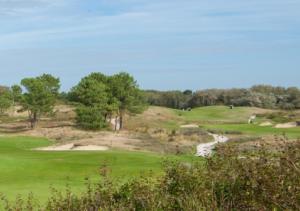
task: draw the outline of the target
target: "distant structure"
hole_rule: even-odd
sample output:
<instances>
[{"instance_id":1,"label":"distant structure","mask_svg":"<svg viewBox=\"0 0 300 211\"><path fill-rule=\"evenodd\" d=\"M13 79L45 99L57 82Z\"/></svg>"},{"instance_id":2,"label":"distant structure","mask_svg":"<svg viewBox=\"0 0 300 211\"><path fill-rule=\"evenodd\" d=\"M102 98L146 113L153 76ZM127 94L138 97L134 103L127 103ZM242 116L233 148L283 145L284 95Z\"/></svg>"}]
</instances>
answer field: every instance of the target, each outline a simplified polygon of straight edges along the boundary
<instances>
[{"instance_id":1,"label":"distant structure","mask_svg":"<svg viewBox=\"0 0 300 211\"><path fill-rule=\"evenodd\" d=\"M230 109L234 109L234 105L230 105L229 107Z\"/></svg>"},{"instance_id":2,"label":"distant structure","mask_svg":"<svg viewBox=\"0 0 300 211\"><path fill-rule=\"evenodd\" d=\"M252 117L251 115L248 121L248 124L253 124L255 119L256 119L256 115L252 115Z\"/></svg>"},{"instance_id":3,"label":"distant structure","mask_svg":"<svg viewBox=\"0 0 300 211\"><path fill-rule=\"evenodd\" d=\"M299 128L300 124L300 121L296 121L296 124Z\"/></svg>"}]
</instances>

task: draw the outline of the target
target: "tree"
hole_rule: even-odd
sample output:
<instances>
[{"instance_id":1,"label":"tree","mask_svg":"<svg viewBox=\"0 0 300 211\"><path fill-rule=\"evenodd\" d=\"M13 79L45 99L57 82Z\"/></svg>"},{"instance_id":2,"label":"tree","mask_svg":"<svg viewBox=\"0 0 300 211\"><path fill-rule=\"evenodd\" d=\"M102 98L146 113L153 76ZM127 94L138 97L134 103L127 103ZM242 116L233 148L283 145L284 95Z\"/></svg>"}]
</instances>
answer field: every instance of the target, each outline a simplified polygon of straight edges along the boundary
<instances>
[{"instance_id":1,"label":"tree","mask_svg":"<svg viewBox=\"0 0 300 211\"><path fill-rule=\"evenodd\" d=\"M85 106L93 107L97 107L101 109L105 108L108 102L108 95L107 91L108 89L106 80L106 76L100 73L93 73L88 76L83 78L79 83L79 84L72 88L71 92L73 97L73 100Z\"/></svg>"},{"instance_id":2,"label":"tree","mask_svg":"<svg viewBox=\"0 0 300 211\"><path fill-rule=\"evenodd\" d=\"M20 103L22 99L22 88L18 85L14 85L9 89L11 90L12 102L13 110L13 114L11 115L14 115L16 111L16 103Z\"/></svg>"},{"instance_id":3,"label":"tree","mask_svg":"<svg viewBox=\"0 0 300 211\"><path fill-rule=\"evenodd\" d=\"M187 90L183 91L183 94L186 95L190 96L194 93L193 92L192 90Z\"/></svg>"},{"instance_id":4,"label":"tree","mask_svg":"<svg viewBox=\"0 0 300 211\"><path fill-rule=\"evenodd\" d=\"M116 101L116 105L118 105L118 113L119 117L120 129L124 128L123 127L124 121L124 116L127 111L135 113L141 111L144 106L144 102L143 100L142 93L139 89L137 83L132 76L131 77L128 73L122 72L120 73L109 77L109 85L111 94Z\"/></svg>"},{"instance_id":5,"label":"tree","mask_svg":"<svg viewBox=\"0 0 300 211\"><path fill-rule=\"evenodd\" d=\"M126 112L137 113L141 112L143 103L143 97L142 93L138 88L137 84L133 77L126 73L121 73L111 76L107 76L101 73L92 73L80 81L78 85L71 90L70 97L72 100L79 103L77 111L78 118L77 119L78 124L87 128L91 125L91 129L99 129L106 126L106 122L111 120L114 113L119 121L120 129L123 127L123 120ZM97 118L92 116L92 111L94 111L94 115L97 115ZM96 121L101 121L97 123Z\"/></svg>"},{"instance_id":6,"label":"tree","mask_svg":"<svg viewBox=\"0 0 300 211\"><path fill-rule=\"evenodd\" d=\"M2 114L12 106L12 95L9 89L1 89L0 92L0 114Z\"/></svg>"},{"instance_id":7,"label":"tree","mask_svg":"<svg viewBox=\"0 0 300 211\"><path fill-rule=\"evenodd\" d=\"M100 73L93 73L88 76L83 78L78 85L71 89L71 94L70 94L73 101L80 103L76 110L77 116L77 123L81 126L86 129L98 129L102 128L106 126L106 119L109 114L113 109L113 101L109 92L109 88L107 85L108 80L106 76Z\"/></svg>"},{"instance_id":8,"label":"tree","mask_svg":"<svg viewBox=\"0 0 300 211\"><path fill-rule=\"evenodd\" d=\"M78 106L76 110L77 117L76 115L76 120L79 126L85 129L89 129L94 130L98 129L103 128L106 126L106 123L102 112L103 111L96 107L82 106Z\"/></svg>"},{"instance_id":9,"label":"tree","mask_svg":"<svg viewBox=\"0 0 300 211\"><path fill-rule=\"evenodd\" d=\"M44 114L48 114L52 112L54 107L60 86L60 82L58 78L52 77L54 76L47 74L34 78L26 78L21 81L21 85L25 88L25 92L23 95L21 103L24 110L27 110L29 114L29 119L31 124L31 128L35 128L36 125L40 117Z\"/></svg>"},{"instance_id":10,"label":"tree","mask_svg":"<svg viewBox=\"0 0 300 211\"><path fill-rule=\"evenodd\" d=\"M22 88L18 85L13 85L11 88L12 95L13 101L14 106L16 102L20 102L22 98Z\"/></svg>"}]
</instances>

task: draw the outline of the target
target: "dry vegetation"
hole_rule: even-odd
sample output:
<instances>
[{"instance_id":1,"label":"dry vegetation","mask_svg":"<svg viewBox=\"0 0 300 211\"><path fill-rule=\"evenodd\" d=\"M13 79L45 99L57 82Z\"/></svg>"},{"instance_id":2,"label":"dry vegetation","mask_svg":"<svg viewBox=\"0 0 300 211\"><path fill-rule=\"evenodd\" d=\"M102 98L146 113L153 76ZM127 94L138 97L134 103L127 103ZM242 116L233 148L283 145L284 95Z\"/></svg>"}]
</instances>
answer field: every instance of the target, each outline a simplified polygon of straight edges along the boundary
<instances>
[{"instance_id":1,"label":"dry vegetation","mask_svg":"<svg viewBox=\"0 0 300 211\"><path fill-rule=\"evenodd\" d=\"M184 128L180 129L179 126L183 122L181 118L176 116L172 110L165 108L151 107L142 114L133 116L126 116L125 125L126 127L124 131L88 131L77 128L75 122L75 114L73 106L60 104L55 107L53 114L42 118L39 122L38 127L32 131L26 117L26 112L16 113L8 118L4 123L0 123L0 132L7 134L41 137L46 137L53 141L55 145L59 145L71 143L77 145L91 145L106 146L112 149L118 149L140 151L151 151L161 153L194 153L195 147L199 142L206 142L212 140L205 131L200 129Z\"/></svg>"}]
</instances>

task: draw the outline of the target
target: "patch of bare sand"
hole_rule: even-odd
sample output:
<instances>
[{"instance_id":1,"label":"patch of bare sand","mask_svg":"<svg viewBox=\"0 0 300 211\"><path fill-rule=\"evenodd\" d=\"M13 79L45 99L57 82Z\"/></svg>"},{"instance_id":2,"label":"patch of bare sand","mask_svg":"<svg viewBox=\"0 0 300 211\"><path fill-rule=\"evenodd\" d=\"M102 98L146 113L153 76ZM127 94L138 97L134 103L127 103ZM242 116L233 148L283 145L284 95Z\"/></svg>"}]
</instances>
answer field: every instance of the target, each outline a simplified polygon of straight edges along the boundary
<instances>
[{"instance_id":1,"label":"patch of bare sand","mask_svg":"<svg viewBox=\"0 0 300 211\"><path fill-rule=\"evenodd\" d=\"M274 127L277 128L292 128L297 127L297 123L295 122L290 122L288 123L278 124Z\"/></svg>"},{"instance_id":2,"label":"patch of bare sand","mask_svg":"<svg viewBox=\"0 0 300 211\"><path fill-rule=\"evenodd\" d=\"M182 125L179 127L184 128L198 128L200 127L196 124L188 124L186 125Z\"/></svg>"},{"instance_id":3,"label":"patch of bare sand","mask_svg":"<svg viewBox=\"0 0 300 211\"><path fill-rule=\"evenodd\" d=\"M80 145L72 143L69 144L53 146L38 148L35 150L46 151L105 151L109 149L109 148L105 146L91 145Z\"/></svg>"},{"instance_id":4,"label":"patch of bare sand","mask_svg":"<svg viewBox=\"0 0 300 211\"><path fill-rule=\"evenodd\" d=\"M264 127L268 126L270 126L274 125L270 122L264 122L259 125L260 126Z\"/></svg>"}]
</instances>

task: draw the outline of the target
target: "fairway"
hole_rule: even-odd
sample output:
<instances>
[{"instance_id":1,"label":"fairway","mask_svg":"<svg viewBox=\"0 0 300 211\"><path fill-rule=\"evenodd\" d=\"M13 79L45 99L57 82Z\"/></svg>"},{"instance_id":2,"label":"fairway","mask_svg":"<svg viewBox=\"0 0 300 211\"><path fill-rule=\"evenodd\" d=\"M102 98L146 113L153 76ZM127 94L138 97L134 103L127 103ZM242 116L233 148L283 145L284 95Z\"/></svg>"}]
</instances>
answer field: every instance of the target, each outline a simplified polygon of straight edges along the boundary
<instances>
[{"instance_id":1,"label":"fairway","mask_svg":"<svg viewBox=\"0 0 300 211\"><path fill-rule=\"evenodd\" d=\"M250 116L254 114L258 114L262 113L271 112L271 110L264 109L252 107L236 107L233 109L231 109L227 106L206 106L208 107L203 107L195 108L190 111L185 111L175 110L176 114L180 116L186 121L195 122L204 122L237 123L243 123L247 122Z\"/></svg>"},{"instance_id":2,"label":"fairway","mask_svg":"<svg viewBox=\"0 0 300 211\"><path fill-rule=\"evenodd\" d=\"M30 192L37 196L39 200L46 200L49 195L50 186L61 189L65 188L65 184L69 184L75 192L82 190L84 186L85 178L89 178L93 181L97 181L101 164L106 163L112 170L111 176L116 179L125 180L140 175L139 173L153 171L155 175L161 173L161 165L162 157L153 153L115 151L95 152L43 152L31 150L33 148L50 145L50 142L43 138L15 137L0 137L0 167L1 171L0 178L1 183L0 188L0 192L5 194L10 199L14 199L17 194L27 195Z\"/></svg>"},{"instance_id":3,"label":"fairway","mask_svg":"<svg viewBox=\"0 0 300 211\"><path fill-rule=\"evenodd\" d=\"M293 128L276 128L269 126L265 126L263 127L256 124L216 124L212 125L203 125L204 128L209 129L214 129L219 130L223 132L241 132L242 134L255 135L257 136L262 135L283 135L283 134L290 138L300 138L300 129L299 127Z\"/></svg>"}]
</instances>

